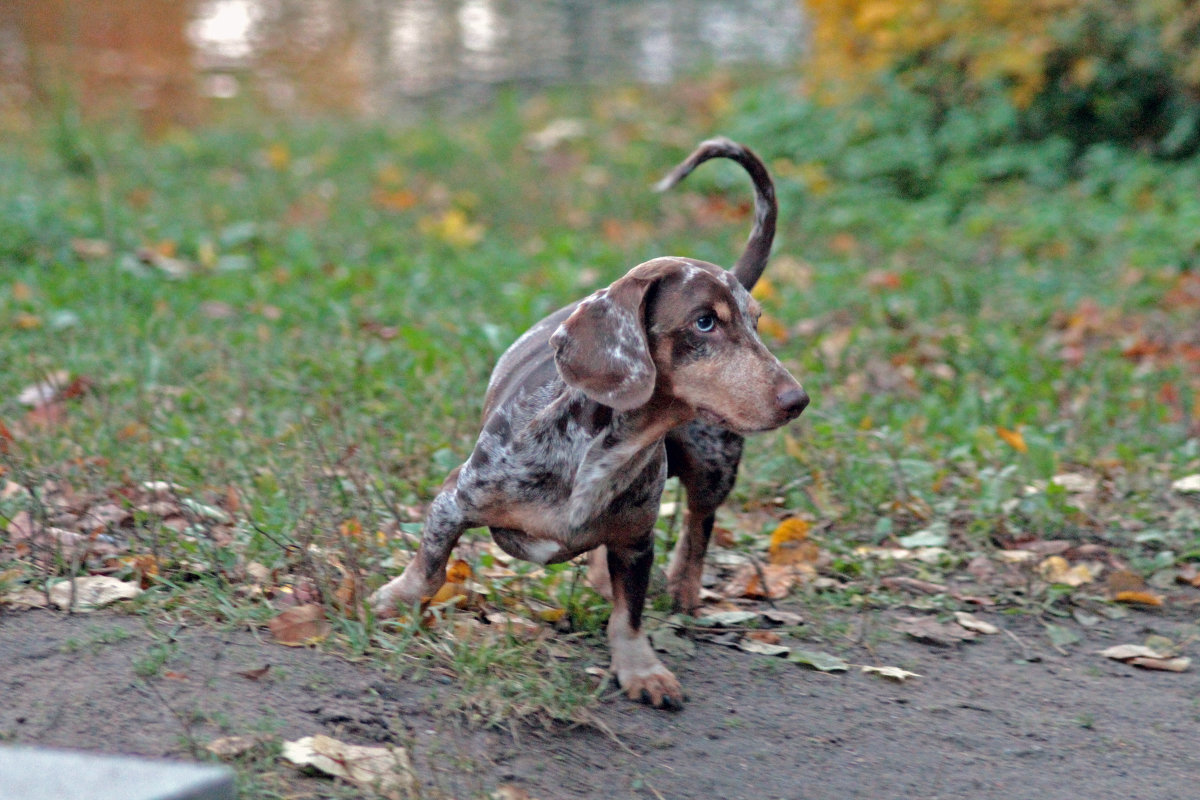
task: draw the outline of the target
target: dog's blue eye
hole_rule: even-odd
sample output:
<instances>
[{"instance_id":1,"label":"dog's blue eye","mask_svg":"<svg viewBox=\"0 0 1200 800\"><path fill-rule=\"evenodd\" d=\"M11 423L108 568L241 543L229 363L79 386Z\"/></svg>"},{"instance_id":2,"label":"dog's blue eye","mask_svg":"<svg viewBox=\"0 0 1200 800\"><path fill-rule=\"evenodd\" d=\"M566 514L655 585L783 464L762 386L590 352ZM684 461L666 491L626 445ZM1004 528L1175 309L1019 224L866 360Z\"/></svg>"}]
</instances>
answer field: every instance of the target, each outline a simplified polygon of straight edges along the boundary
<instances>
[{"instance_id":1,"label":"dog's blue eye","mask_svg":"<svg viewBox=\"0 0 1200 800\"><path fill-rule=\"evenodd\" d=\"M697 319L695 323L697 330L707 333L715 329L717 320L715 316L711 314L705 314Z\"/></svg>"}]
</instances>

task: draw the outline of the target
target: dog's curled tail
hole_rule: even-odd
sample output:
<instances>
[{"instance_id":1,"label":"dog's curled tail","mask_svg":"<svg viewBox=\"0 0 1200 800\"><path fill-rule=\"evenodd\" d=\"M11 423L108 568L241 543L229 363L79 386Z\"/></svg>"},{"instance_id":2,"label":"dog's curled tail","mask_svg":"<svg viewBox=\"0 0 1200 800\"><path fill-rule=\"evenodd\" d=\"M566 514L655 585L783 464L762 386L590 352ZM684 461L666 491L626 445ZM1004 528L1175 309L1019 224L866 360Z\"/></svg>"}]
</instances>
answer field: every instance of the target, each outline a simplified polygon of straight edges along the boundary
<instances>
[{"instance_id":1,"label":"dog's curled tail","mask_svg":"<svg viewBox=\"0 0 1200 800\"><path fill-rule=\"evenodd\" d=\"M756 154L749 149L725 137L717 137L700 143L690 155L654 186L656 191L664 191L674 187L702 163L713 158L727 158L741 165L750 174L755 190L755 213L754 224L744 250L732 270L742 285L748 290L754 286L766 266L774 239L778 209L772 180L766 167Z\"/></svg>"}]
</instances>

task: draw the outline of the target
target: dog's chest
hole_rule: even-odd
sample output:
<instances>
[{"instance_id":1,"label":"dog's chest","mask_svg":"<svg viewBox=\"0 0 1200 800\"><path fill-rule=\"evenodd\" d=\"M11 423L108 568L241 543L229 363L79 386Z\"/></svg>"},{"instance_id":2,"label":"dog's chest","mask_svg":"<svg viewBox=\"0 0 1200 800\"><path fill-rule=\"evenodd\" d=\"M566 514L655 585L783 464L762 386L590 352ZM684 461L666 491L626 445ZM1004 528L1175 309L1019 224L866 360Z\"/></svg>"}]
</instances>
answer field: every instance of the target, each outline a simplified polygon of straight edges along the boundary
<instances>
[{"instance_id":1,"label":"dog's chest","mask_svg":"<svg viewBox=\"0 0 1200 800\"><path fill-rule=\"evenodd\" d=\"M643 441L623 435L619 427L590 428L570 416L535 414L486 425L458 480L458 501L468 507L468 514L479 524L519 530L532 539L550 539L574 550L577 542L606 537L613 526L627 526L655 511L666 473L665 449L660 438Z\"/></svg>"}]
</instances>

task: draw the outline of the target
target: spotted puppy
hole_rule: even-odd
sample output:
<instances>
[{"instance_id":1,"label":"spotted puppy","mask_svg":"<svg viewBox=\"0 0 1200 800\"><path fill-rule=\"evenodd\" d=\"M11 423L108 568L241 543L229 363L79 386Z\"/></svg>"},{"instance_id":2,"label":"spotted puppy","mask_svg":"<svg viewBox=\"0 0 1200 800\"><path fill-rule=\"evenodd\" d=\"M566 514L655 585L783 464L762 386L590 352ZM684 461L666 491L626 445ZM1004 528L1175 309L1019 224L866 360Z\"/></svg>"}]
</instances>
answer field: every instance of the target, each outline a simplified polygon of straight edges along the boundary
<instances>
[{"instance_id":1,"label":"spotted puppy","mask_svg":"<svg viewBox=\"0 0 1200 800\"><path fill-rule=\"evenodd\" d=\"M681 707L684 695L678 682L655 655L640 624L653 558L653 529L668 468L668 435L695 420L738 435L777 428L798 416L809 401L803 389L763 344L755 331L760 309L737 275L712 264L688 258L666 257L642 263L610 286L536 324L499 359L485 395L482 431L468 460L450 473L429 509L420 548L403 573L374 593L371 602L379 617L425 601L441 587L452 548L466 528L488 526L497 544L512 556L542 564L562 562L605 546L613 606L608 628L613 673L628 695L660 707ZM734 152L761 165L748 151L725 139L704 143L679 169Z\"/></svg>"}]
</instances>

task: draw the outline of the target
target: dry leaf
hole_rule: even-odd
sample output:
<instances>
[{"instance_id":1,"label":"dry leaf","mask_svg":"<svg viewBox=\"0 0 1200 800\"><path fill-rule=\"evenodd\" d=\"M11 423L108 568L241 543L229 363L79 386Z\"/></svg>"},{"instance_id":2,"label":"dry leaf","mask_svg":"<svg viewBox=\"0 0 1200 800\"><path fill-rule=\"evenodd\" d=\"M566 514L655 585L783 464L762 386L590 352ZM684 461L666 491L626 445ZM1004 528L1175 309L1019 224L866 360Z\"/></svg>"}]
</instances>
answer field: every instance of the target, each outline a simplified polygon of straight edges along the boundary
<instances>
[{"instance_id":1,"label":"dry leaf","mask_svg":"<svg viewBox=\"0 0 1200 800\"><path fill-rule=\"evenodd\" d=\"M903 682L907 679L913 677L922 677L921 675L903 669L898 667L890 666L879 667L866 665L861 665L861 672L869 674L876 674L899 682Z\"/></svg>"},{"instance_id":2,"label":"dry leaf","mask_svg":"<svg viewBox=\"0 0 1200 800\"><path fill-rule=\"evenodd\" d=\"M278 643L288 646L306 646L320 641L328 636L332 628L326 617L322 606L315 604L305 604L288 609L269 622L268 627Z\"/></svg>"},{"instance_id":3,"label":"dry leaf","mask_svg":"<svg viewBox=\"0 0 1200 800\"><path fill-rule=\"evenodd\" d=\"M909 617L899 617L896 629L917 639L941 646L949 646L956 645L963 641L972 641L977 637L974 632L952 623L940 623L930 617L921 618Z\"/></svg>"},{"instance_id":4,"label":"dry leaf","mask_svg":"<svg viewBox=\"0 0 1200 800\"><path fill-rule=\"evenodd\" d=\"M1179 479L1172 482L1171 489L1178 493L1200 493L1200 474L1192 474Z\"/></svg>"},{"instance_id":5,"label":"dry leaf","mask_svg":"<svg viewBox=\"0 0 1200 800\"><path fill-rule=\"evenodd\" d=\"M68 370L56 370L37 383L29 385L22 389L17 398L18 403L33 408L50 404L59 398L60 393L70 382L70 376Z\"/></svg>"},{"instance_id":6,"label":"dry leaf","mask_svg":"<svg viewBox=\"0 0 1200 800\"><path fill-rule=\"evenodd\" d=\"M142 589L135 583L126 583L110 576L95 575L79 577L61 582L52 586L49 593L51 604L65 610L69 608L72 596L72 582L74 585L74 612L89 612L120 600L133 598L142 593Z\"/></svg>"},{"instance_id":7,"label":"dry leaf","mask_svg":"<svg viewBox=\"0 0 1200 800\"><path fill-rule=\"evenodd\" d=\"M762 642L751 639L742 639L737 642L735 646L739 649L743 651L755 654L770 656L787 656L792 648L782 645Z\"/></svg>"},{"instance_id":8,"label":"dry leaf","mask_svg":"<svg viewBox=\"0 0 1200 800\"><path fill-rule=\"evenodd\" d=\"M765 620L773 624L787 626L797 626L803 624L804 620L802 616L796 613L777 609L768 609L761 612L760 616Z\"/></svg>"},{"instance_id":9,"label":"dry leaf","mask_svg":"<svg viewBox=\"0 0 1200 800\"><path fill-rule=\"evenodd\" d=\"M1147 646L1134 644L1114 645L1099 652L1101 656L1120 661L1126 661L1132 658L1139 657L1162 659L1169 657Z\"/></svg>"},{"instance_id":10,"label":"dry leaf","mask_svg":"<svg viewBox=\"0 0 1200 800\"><path fill-rule=\"evenodd\" d=\"M461 559L456 559L449 564L446 570L446 582L463 584L472 578L472 570L469 564L465 561Z\"/></svg>"},{"instance_id":11,"label":"dry leaf","mask_svg":"<svg viewBox=\"0 0 1200 800\"><path fill-rule=\"evenodd\" d=\"M1120 592L1127 591L1143 591L1146 587L1144 579L1139 575L1128 570L1120 570L1109 573L1105 581L1106 589L1110 595L1115 595Z\"/></svg>"},{"instance_id":12,"label":"dry leaf","mask_svg":"<svg viewBox=\"0 0 1200 800\"><path fill-rule=\"evenodd\" d=\"M819 556L819 546L808 538L810 523L798 517L790 517L782 522L771 535L768 550L768 561L774 565L814 564Z\"/></svg>"},{"instance_id":13,"label":"dry leaf","mask_svg":"<svg viewBox=\"0 0 1200 800\"><path fill-rule=\"evenodd\" d=\"M962 627L968 630L987 635L999 634L1000 630L997 626L982 620L967 612L956 612L955 615L956 622Z\"/></svg>"},{"instance_id":14,"label":"dry leaf","mask_svg":"<svg viewBox=\"0 0 1200 800\"><path fill-rule=\"evenodd\" d=\"M250 680L257 681L266 675L270 669L270 665L269 663L260 668L249 670L237 671L236 674Z\"/></svg>"},{"instance_id":15,"label":"dry leaf","mask_svg":"<svg viewBox=\"0 0 1200 800\"><path fill-rule=\"evenodd\" d=\"M527 640L536 638L546 630L540 625L517 615L500 612L491 612L486 614L485 618L489 624L497 627L517 638Z\"/></svg>"},{"instance_id":16,"label":"dry leaf","mask_svg":"<svg viewBox=\"0 0 1200 800\"><path fill-rule=\"evenodd\" d=\"M1119 602L1152 606L1162 606L1164 601L1162 597L1151 592L1147 591L1121 591L1114 594L1114 599Z\"/></svg>"},{"instance_id":17,"label":"dry leaf","mask_svg":"<svg viewBox=\"0 0 1200 800\"><path fill-rule=\"evenodd\" d=\"M722 591L727 597L746 597L754 599L764 599L779 600L787 596L791 589L803 574L812 574L816 572L811 565L805 564L786 565L768 564L761 565L745 564L736 571Z\"/></svg>"},{"instance_id":18,"label":"dry leaf","mask_svg":"<svg viewBox=\"0 0 1200 800\"><path fill-rule=\"evenodd\" d=\"M767 644L779 644L781 640L780 635L772 631L762 630L752 630L745 633L746 638L761 642Z\"/></svg>"},{"instance_id":19,"label":"dry leaf","mask_svg":"<svg viewBox=\"0 0 1200 800\"><path fill-rule=\"evenodd\" d=\"M1096 478L1079 473L1061 473L1051 477L1050 481L1072 494L1083 494L1093 492L1097 487L1098 483Z\"/></svg>"},{"instance_id":20,"label":"dry leaf","mask_svg":"<svg viewBox=\"0 0 1200 800\"><path fill-rule=\"evenodd\" d=\"M1015 450L1021 453L1028 453L1028 447L1022 435L1019 431L1007 429L1003 427L998 426L995 431L999 437Z\"/></svg>"},{"instance_id":21,"label":"dry leaf","mask_svg":"<svg viewBox=\"0 0 1200 800\"><path fill-rule=\"evenodd\" d=\"M1190 666L1190 659L1185 657L1174 657L1144 645L1127 644L1113 646L1099 652L1100 655L1146 669L1163 671L1180 672L1186 671Z\"/></svg>"},{"instance_id":22,"label":"dry leaf","mask_svg":"<svg viewBox=\"0 0 1200 800\"><path fill-rule=\"evenodd\" d=\"M206 747L208 751L223 760L233 760L249 753L264 744L268 740L262 736L235 736L221 737L210 742Z\"/></svg>"},{"instance_id":23,"label":"dry leaf","mask_svg":"<svg viewBox=\"0 0 1200 800\"><path fill-rule=\"evenodd\" d=\"M1072 567L1063 556L1054 555L1049 557L1039 564L1038 571L1042 578L1050 583L1076 587L1092 582L1101 569L1098 565L1079 564Z\"/></svg>"},{"instance_id":24,"label":"dry leaf","mask_svg":"<svg viewBox=\"0 0 1200 800\"><path fill-rule=\"evenodd\" d=\"M363 789L374 791L391 800L402 800L416 796L416 783L407 751L399 747L370 747L351 745L323 735L316 735L284 743L282 756L296 766L310 767L324 773L342 778Z\"/></svg>"},{"instance_id":25,"label":"dry leaf","mask_svg":"<svg viewBox=\"0 0 1200 800\"><path fill-rule=\"evenodd\" d=\"M1136 657L1125 662L1146 669L1175 672L1184 672L1190 667L1190 659L1185 657L1163 658Z\"/></svg>"}]
</instances>

